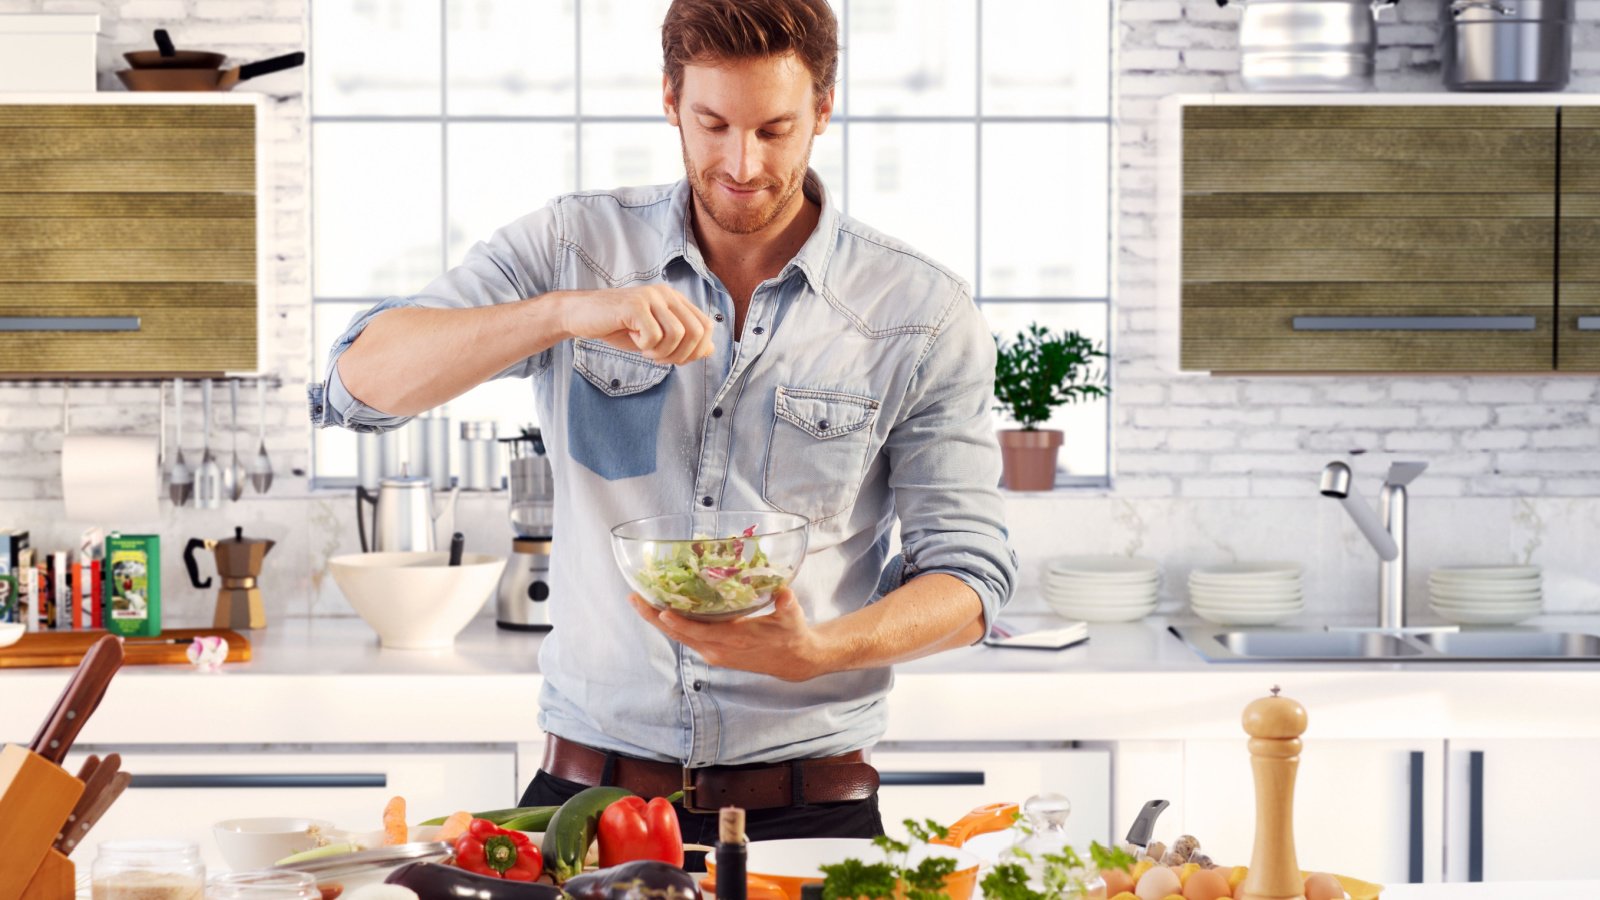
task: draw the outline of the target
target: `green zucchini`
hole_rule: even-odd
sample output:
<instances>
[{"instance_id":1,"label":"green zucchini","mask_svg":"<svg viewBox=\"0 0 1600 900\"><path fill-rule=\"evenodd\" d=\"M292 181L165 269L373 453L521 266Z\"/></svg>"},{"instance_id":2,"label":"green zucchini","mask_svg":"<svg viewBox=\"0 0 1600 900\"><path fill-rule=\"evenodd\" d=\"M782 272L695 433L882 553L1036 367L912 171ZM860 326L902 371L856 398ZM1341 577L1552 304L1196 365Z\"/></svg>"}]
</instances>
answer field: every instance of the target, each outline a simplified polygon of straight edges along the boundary
<instances>
[{"instance_id":1,"label":"green zucchini","mask_svg":"<svg viewBox=\"0 0 1600 900\"><path fill-rule=\"evenodd\" d=\"M560 883L581 873L590 845L594 842L599 817L606 808L623 797L632 796L632 792L619 787L598 786L587 788L567 800L550 820L544 834L542 845L545 869Z\"/></svg>"},{"instance_id":2,"label":"green zucchini","mask_svg":"<svg viewBox=\"0 0 1600 900\"><path fill-rule=\"evenodd\" d=\"M529 832L543 832L547 830L552 819L559 807L548 806L544 807L533 808L531 812L508 819L497 824L503 829Z\"/></svg>"}]
</instances>

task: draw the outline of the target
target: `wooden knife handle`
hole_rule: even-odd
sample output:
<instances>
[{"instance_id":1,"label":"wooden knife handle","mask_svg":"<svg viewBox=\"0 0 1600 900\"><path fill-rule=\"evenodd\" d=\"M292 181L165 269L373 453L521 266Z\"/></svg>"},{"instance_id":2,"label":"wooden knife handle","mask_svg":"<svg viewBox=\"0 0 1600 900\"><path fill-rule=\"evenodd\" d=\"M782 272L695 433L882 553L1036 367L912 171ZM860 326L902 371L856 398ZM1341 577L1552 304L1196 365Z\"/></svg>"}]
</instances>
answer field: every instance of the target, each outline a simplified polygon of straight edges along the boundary
<instances>
[{"instance_id":1,"label":"wooden knife handle","mask_svg":"<svg viewBox=\"0 0 1600 900\"><path fill-rule=\"evenodd\" d=\"M58 766L64 759L71 745L100 701L123 660L123 652L120 638L107 634L92 646L68 683L49 720L36 738L32 750Z\"/></svg>"},{"instance_id":2,"label":"wooden knife handle","mask_svg":"<svg viewBox=\"0 0 1600 900\"><path fill-rule=\"evenodd\" d=\"M85 786L84 791L63 824L54 845L58 851L65 853L65 843L77 824L87 815L88 811L101 793L111 784L120 769L120 755L112 752L103 760L99 760L90 776L83 779Z\"/></svg>"},{"instance_id":3,"label":"wooden knife handle","mask_svg":"<svg viewBox=\"0 0 1600 900\"><path fill-rule=\"evenodd\" d=\"M79 819L69 833L62 838L60 852L68 856L81 843L92 828L127 787L133 776L129 772L117 772L105 789L97 796L92 804Z\"/></svg>"}]
</instances>

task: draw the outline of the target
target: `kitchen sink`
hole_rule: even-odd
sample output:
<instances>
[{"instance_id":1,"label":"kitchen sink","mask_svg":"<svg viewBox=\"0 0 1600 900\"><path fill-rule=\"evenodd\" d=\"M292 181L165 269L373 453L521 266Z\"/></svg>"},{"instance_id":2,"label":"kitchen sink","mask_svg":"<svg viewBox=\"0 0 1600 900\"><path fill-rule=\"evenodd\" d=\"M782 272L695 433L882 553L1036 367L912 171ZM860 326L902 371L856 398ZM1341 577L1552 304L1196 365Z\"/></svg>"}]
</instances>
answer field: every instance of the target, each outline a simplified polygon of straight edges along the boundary
<instances>
[{"instance_id":1,"label":"kitchen sink","mask_svg":"<svg viewBox=\"0 0 1600 900\"><path fill-rule=\"evenodd\" d=\"M1435 633L1416 635L1414 640L1449 657L1529 659L1557 659L1570 658L1600 660L1600 637L1585 633L1528 631L1465 631L1452 633Z\"/></svg>"},{"instance_id":2,"label":"kitchen sink","mask_svg":"<svg viewBox=\"0 0 1600 900\"><path fill-rule=\"evenodd\" d=\"M1422 651L1390 635L1377 633L1282 631L1228 631L1215 634L1213 639L1233 654L1247 658L1300 659L1316 660L1333 659L1382 659L1420 655Z\"/></svg>"},{"instance_id":3,"label":"kitchen sink","mask_svg":"<svg viewBox=\"0 0 1600 900\"><path fill-rule=\"evenodd\" d=\"M1575 632L1545 631L1531 628L1397 634L1372 631L1335 631L1280 629L1233 629L1199 626L1173 626L1168 629L1209 662L1459 662L1560 661L1600 662L1600 636Z\"/></svg>"}]
</instances>

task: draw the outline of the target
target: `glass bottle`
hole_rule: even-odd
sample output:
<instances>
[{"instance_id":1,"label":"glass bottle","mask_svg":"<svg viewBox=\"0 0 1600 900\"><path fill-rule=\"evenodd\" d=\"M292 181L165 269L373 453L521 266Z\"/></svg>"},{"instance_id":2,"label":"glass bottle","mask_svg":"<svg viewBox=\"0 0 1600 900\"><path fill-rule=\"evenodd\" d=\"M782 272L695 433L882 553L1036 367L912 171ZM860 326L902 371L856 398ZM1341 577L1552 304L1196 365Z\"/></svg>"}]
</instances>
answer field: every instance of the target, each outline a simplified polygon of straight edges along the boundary
<instances>
[{"instance_id":1,"label":"glass bottle","mask_svg":"<svg viewBox=\"0 0 1600 900\"><path fill-rule=\"evenodd\" d=\"M1037 891L1047 892L1047 871L1053 864L1047 857L1057 857L1072 849L1066 829L1066 822L1071 812L1071 802L1062 795L1048 792L1031 797L1024 803L1022 811L1027 823L1025 836L1000 853L999 863L1017 863L1027 872L1030 887ZM1062 896L1071 900L1105 900L1105 885L1097 870L1084 859L1084 867L1064 872L1072 884Z\"/></svg>"},{"instance_id":2,"label":"glass bottle","mask_svg":"<svg viewBox=\"0 0 1600 900\"><path fill-rule=\"evenodd\" d=\"M98 854L91 871L91 895L94 900L204 900L205 870L198 847L194 842L174 839L104 841L98 845Z\"/></svg>"}]
</instances>

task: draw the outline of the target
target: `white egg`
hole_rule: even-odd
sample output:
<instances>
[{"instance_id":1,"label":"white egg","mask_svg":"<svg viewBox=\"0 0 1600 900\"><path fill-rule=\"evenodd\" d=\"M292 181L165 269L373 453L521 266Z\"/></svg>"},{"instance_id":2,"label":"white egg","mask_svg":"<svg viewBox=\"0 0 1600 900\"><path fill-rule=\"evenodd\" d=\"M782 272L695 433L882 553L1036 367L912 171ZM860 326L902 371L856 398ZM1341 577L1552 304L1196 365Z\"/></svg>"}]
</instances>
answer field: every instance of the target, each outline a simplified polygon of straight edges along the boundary
<instances>
[{"instance_id":1,"label":"white egg","mask_svg":"<svg viewBox=\"0 0 1600 900\"><path fill-rule=\"evenodd\" d=\"M1155 866L1140 878L1135 888L1135 894L1142 900L1161 900L1169 895L1181 893L1181 881L1178 875L1169 868L1162 866Z\"/></svg>"}]
</instances>

